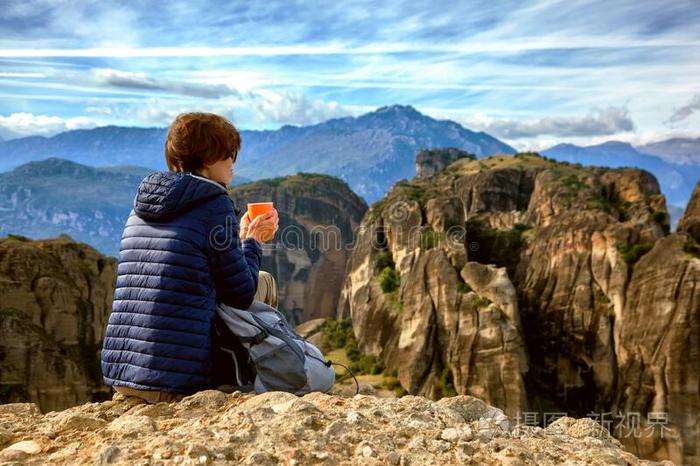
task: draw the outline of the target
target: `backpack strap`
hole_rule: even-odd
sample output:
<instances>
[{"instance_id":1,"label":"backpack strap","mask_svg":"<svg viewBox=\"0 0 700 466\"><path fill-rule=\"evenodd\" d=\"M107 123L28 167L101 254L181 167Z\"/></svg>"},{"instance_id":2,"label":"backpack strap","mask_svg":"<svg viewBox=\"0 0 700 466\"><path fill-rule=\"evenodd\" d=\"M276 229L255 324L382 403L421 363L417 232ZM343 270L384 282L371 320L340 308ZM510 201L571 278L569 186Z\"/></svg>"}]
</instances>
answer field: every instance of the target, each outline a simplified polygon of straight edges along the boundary
<instances>
[{"instance_id":1,"label":"backpack strap","mask_svg":"<svg viewBox=\"0 0 700 466\"><path fill-rule=\"evenodd\" d=\"M270 334L265 329L261 329L260 333L259 333L254 336L238 336L238 338L241 342L245 344L247 343L251 345L259 344L267 338Z\"/></svg>"}]
</instances>

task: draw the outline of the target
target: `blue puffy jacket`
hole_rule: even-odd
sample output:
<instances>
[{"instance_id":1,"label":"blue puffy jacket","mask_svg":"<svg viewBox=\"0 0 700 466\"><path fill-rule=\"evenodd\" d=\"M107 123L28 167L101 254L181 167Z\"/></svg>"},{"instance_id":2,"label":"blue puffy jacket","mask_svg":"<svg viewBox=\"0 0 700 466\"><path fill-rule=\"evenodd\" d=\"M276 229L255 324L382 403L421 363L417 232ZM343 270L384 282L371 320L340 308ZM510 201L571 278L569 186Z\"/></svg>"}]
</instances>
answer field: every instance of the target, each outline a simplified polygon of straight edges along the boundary
<instances>
[{"instance_id":1,"label":"blue puffy jacket","mask_svg":"<svg viewBox=\"0 0 700 466\"><path fill-rule=\"evenodd\" d=\"M216 301L241 309L250 307L256 293L262 248L254 238L247 238L241 243L233 203L223 184L188 172L154 172L144 178L139 187L121 239L115 294L101 353L101 368L105 384L125 386L137 389L189 394L213 387L212 338Z\"/></svg>"}]
</instances>

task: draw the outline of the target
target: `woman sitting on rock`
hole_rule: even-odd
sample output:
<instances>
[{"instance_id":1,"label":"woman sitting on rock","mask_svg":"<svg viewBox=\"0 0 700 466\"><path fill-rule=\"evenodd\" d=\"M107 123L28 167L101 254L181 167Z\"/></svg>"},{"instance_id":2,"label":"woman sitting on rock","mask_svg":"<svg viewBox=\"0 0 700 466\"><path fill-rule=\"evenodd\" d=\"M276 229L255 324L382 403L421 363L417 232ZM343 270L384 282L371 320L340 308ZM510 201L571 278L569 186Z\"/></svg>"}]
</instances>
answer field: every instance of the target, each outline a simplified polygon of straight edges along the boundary
<instances>
[{"instance_id":1,"label":"woman sitting on rock","mask_svg":"<svg viewBox=\"0 0 700 466\"><path fill-rule=\"evenodd\" d=\"M225 118L210 113L187 113L178 116L169 129L165 145L165 156L169 171L150 173L139 185L121 240L113 307L106 330L100 359L104 382L120 393L140 397L150 402L177 400L201 390L218 387L219 381L213 357L213 337L217 303L247 310L256 299L276 308L276 283L270 274L260 271L261 243L271 239L278 228L278 212L274 209L249 221L247 211L239 224L227 187L233 178L232 167L241 146L240 132Z\"/></svg>"}]
</instances>

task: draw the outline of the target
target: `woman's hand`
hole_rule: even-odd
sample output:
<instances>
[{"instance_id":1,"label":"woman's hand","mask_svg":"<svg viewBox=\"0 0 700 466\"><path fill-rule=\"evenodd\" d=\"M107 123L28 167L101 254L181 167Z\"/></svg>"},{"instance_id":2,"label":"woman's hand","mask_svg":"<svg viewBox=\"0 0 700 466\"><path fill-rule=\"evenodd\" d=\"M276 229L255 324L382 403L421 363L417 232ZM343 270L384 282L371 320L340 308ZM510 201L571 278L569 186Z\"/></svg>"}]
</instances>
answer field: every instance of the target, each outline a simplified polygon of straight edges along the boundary
<instances>
[{"instance_id":1,"label":"woman's hand","mask_svg":"<svg viewBox=\"0 0 700 466\"><path fill-rule=\"evenodd\" d=\"M273 238L278 229L278 214L277 210L273 208L272 210L258 216L247 224L247 226L244 238L252 237L261 243L269 241ZM247 220L249 217L247 210L243 218ZM243 230L244 221L242 219L241 224L241 230Z\"/></svg>"},{"instance_id":2,"label":"woman's hand","mask_svg":"<svg viewBox=\"0 0 700 466\"><path fill-rule=\"evenodd\" d=\"M239 237L242 242L246 237L250 222L249 213L247 209L245 213L243 216L240 221L240 224Z\"/></svg>"}]
</instances>

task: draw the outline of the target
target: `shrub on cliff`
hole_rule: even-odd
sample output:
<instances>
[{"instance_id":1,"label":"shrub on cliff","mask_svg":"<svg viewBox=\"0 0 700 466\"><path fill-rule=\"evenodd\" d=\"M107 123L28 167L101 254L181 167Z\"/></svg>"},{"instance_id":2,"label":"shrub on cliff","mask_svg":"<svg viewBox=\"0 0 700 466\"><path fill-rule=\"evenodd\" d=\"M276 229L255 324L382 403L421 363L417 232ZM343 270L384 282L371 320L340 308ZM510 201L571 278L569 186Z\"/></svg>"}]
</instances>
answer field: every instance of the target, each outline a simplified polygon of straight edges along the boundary
<instances>
[{"instance_id":1,"label":"shrub on cliff","mask_svg":"<svg viewBox=\"0 0 700 466\"><path fill-rule=\"evenodd\" d=\"M618 251L620 252L625 262L631 265L637 262L642 256L648 252L653 248L653 244L649 243L642 243L640 244L618 244L617 247Z\"/></svg>"},{"instance_id":2,"label":"shrub on cliff","mask_svg":"<svg viewBox=\"0 0 700 466\"><path fill-rule=\"evenodd\" d=\"M382 289L384 293L390 293L399 288L400 282L400 277L397 271L391 267L386 266L382 271L379 276L379 282Z\"/></svg>"}]
</instances>

